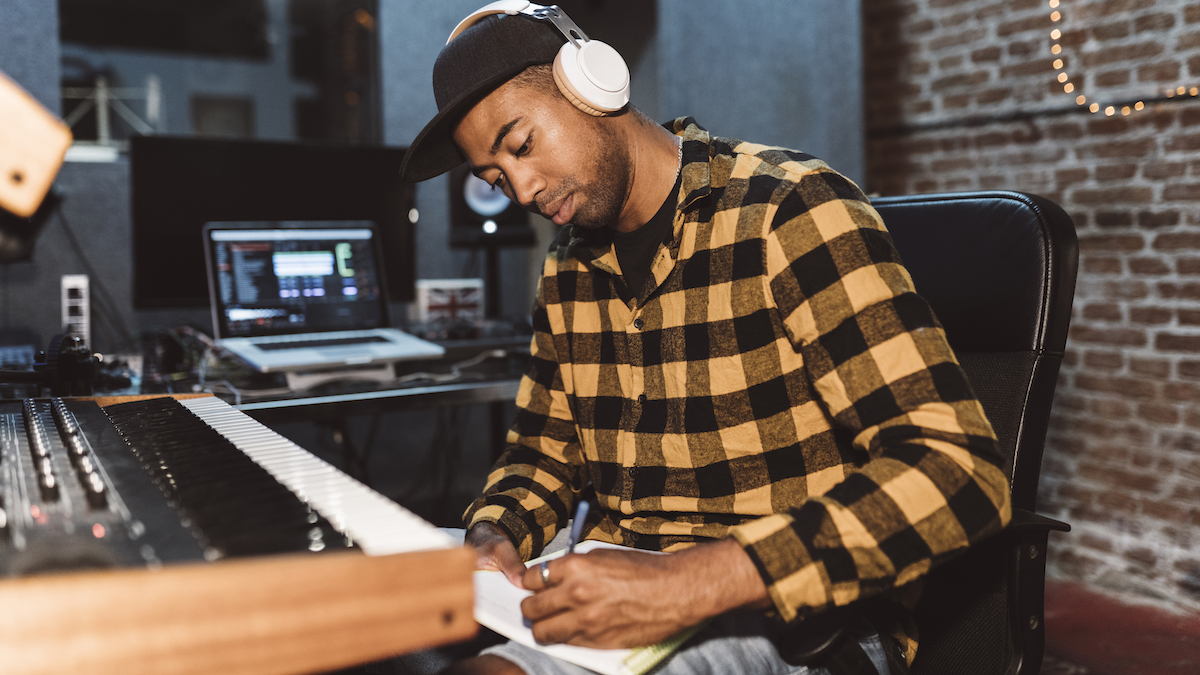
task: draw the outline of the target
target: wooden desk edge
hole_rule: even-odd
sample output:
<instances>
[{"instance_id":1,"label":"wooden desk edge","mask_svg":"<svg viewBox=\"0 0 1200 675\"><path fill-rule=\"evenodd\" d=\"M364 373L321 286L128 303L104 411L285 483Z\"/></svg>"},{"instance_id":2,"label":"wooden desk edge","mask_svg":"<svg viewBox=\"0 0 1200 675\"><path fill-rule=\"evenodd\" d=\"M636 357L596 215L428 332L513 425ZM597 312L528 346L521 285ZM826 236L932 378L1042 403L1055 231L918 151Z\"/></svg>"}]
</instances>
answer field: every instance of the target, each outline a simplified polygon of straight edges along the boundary
<instances>
[{"instance_id":1,"label":"wooden desk edge","mask_svg":"<svg viewBox=\"0 0 1200 675\"><path fill-rule=\"evenodd\" d=\"M355 552L280 556L162 567L158 570L130 569L54 574L0 581L0 606L13 610L0 614L0 653L4 653L4 672L23 675L80 671L100 675L197 675L218 672L236 675L315 673L370 662L408 651L466 639L474 635L472 572L476 555L463 548L370 557Z\"/></svg>"},{"instance_id":2,"label":"wooden desk edge","mask_svg":"<svg viewBox=\"0 0 1200 675\"><path fill-rule=\"evenodd\" d=\"M89 396L71 397L71 400L94 401L102 408L111 405L135 401L147 400L167 397L182 400L214 396L210 393L178 393L174 394L147 394L129 395L103 396Z\"/></svg>"}]
</instances>

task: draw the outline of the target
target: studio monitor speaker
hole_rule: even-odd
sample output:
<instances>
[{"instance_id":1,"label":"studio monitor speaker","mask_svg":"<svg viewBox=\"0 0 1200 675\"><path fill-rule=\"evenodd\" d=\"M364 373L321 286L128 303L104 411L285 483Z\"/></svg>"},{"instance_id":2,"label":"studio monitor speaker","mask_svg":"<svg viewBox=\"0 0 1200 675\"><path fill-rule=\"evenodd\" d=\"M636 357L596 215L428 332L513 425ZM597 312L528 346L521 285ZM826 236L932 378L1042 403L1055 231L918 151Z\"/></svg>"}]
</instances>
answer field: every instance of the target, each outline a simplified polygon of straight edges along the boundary
<instances>
[{"instance_id":1,"label":"studio monitor speaker","mask_svg":"<svg viewBox=\"0 0 1200 675\"><path fill-rule=\"evenodd\" d=\"M449 186L451 210L450 244L451 248L465 248L499 246L531 246L534 242L534 232L528 221L528 213L507 197L501 190L492 188L489 184L471 173L467 164L462 164L449 173Z\"/></svg>"}]
</instances>

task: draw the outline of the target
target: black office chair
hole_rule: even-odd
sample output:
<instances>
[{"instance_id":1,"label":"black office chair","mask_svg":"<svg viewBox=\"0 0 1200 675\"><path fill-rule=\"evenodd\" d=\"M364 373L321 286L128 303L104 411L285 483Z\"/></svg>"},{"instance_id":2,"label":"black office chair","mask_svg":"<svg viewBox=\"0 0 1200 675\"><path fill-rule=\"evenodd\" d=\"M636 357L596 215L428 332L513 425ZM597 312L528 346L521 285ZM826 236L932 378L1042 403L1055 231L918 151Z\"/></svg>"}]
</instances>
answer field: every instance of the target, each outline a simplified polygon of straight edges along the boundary
<instances>
[{"instance_id":1,"label":"black office chair","mask_svg":"<svg viewBox=\"0 0 1200 675\"><path fill-rule=\"evenodd\" d=\"M973 192L873 199L919 292L932 305L998 436L1012 490L1013 522L1007 529L929 574L917 613L920 644L912 675L1037 675L1044 650L1043 608L1046 546L1049 530L1068 531L1068 525L1034 514L1043 449L1057 376L1065 348L1076 276L1078 252L1074 223L1060 207L1042 197L1012 192Z\"/></svg>"}]
</instances>

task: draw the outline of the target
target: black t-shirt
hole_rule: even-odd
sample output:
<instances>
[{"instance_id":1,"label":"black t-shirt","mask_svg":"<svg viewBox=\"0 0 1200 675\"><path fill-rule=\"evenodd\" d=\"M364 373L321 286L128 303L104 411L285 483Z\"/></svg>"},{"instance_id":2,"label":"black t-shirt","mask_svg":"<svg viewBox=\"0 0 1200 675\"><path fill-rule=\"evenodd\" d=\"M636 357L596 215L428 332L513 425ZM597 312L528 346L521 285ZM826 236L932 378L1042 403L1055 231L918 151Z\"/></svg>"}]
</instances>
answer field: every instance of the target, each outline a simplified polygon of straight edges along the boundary
<instances>
[{"instance_id":1,"label":"black t-shirt","mask_svg":"<svg viewBox=\"0 0 1200 675\"><path fill-rule=\"evenodd\" d=\"M672 234L673 224L681 182L681 173L663 204L654 216L647 223L629 233L614 232L614 248L627 288L639 298L643 298L643 293L659 245Z\"/></svg>"}]
</instances>

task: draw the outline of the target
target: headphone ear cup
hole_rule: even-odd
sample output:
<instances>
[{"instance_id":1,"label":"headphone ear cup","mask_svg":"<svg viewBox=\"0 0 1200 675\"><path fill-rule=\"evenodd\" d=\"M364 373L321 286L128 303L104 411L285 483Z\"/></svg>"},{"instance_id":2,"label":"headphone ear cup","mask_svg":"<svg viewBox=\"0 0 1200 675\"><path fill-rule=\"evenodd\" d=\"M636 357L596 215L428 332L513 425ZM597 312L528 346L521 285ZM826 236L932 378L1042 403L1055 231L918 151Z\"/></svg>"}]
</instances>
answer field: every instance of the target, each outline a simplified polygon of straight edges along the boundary
<instances>
[{"instance_id":1,"label":"headphone ear cup","mask_svg":"<svg viewBox=\"0 0 1200 675\"><path fill-rule=\"evenodd\" d=\"M561 62L563 58L561 50L559 54L554 60L552 70L555 83L562 94L572 105L591 116L599 117L607 115L604 111L598 110L590 106L580 98L579 93L574 89L564 73Z\"/></svg>"},{"instance_id":2,"label":"headphone ear cup","mask_svg":"<svg viewBox=\"0 0 1200 675\"><path fill-rule=\"evenodd\" d=\"M568 41L559 51L553 63L553 73L556 84L565 97L579 109L593 116L604 116L623 109L628 103L630 84L628 69L624 61L614 49L605 43L593 40L586 42L581 49Z\"/></svg>"}]
</instances>

